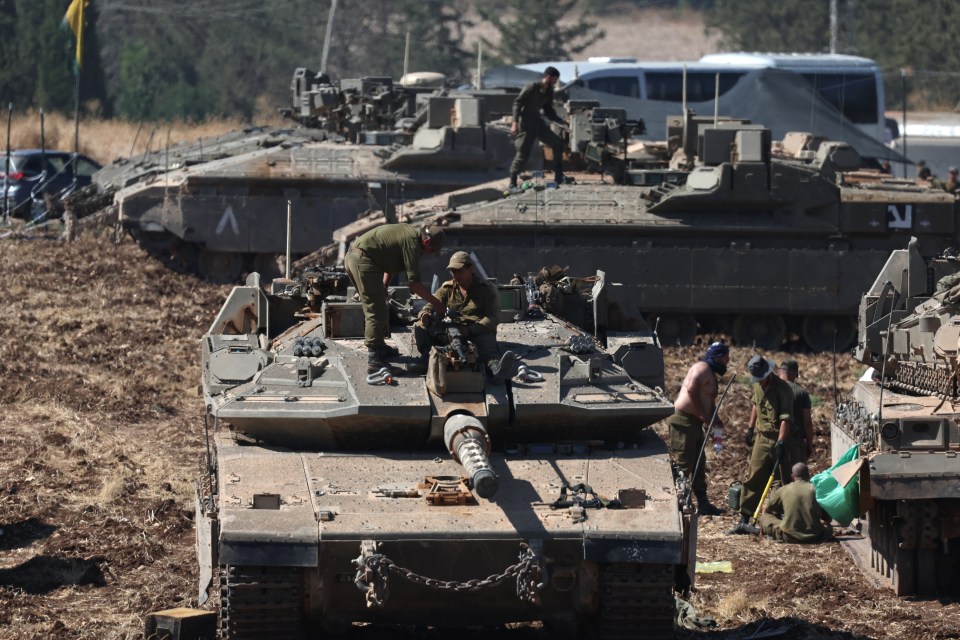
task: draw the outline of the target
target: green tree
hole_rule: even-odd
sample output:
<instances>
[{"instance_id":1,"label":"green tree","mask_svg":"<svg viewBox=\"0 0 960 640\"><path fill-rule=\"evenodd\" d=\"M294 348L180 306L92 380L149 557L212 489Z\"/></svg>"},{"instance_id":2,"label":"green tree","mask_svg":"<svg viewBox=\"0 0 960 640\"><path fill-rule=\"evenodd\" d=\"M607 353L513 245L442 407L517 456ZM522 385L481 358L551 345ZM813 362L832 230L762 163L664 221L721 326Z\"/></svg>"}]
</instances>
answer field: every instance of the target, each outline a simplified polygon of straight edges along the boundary
<instances>
[{"instance_id":1,"label":"green tree","mask_svg":"<svg viewBox=\"0 0 960 640\"><path fill-rule=\"evenodd\" d=\"M566 59L582 51L604 37L605 33L596 23L588 21L588 11L582 10L576 18L571 19L568 15L578 9L579 0L478 0L476 8L481 18L491 23L499 33L500 39L496 45L484 39L485 45L493 51L495 59L506 64L521 64L541 61Z\"/></svg>"},{"instance_id":2,"label":"green tree","mask_svg":"<svg viewBox=\"0 0 960 640\"><path fill-rule=\"evenodd\" d=\"M818 52L828 50L830 42L828 0L813 3L809 0L779 0L775 3L764 0L716 0L713 10L707 14L707 27L719 31L722 35L721 45L734 50L781 52L793 51L800 52Z\"/></svg>"}]
</instances>

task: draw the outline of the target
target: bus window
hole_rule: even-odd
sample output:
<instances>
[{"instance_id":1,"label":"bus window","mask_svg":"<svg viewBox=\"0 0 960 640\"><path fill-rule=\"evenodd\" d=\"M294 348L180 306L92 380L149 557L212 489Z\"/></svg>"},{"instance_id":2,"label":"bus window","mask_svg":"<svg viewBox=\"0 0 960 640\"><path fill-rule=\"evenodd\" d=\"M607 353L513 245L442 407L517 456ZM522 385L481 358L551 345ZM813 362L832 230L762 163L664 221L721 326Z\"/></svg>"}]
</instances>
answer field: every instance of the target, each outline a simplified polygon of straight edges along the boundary
<instances>
[{"instance_id":1,"label":"bus window","mask_svg":"<svg viewBox=\"0 0 960 640\"><path fill-rule=\"evenodd\" d=\"M630 76L613 76L590 79L586 82L589 89L618 95L636 98L640 97L639 83L637 75Z\"/></svg>"},{"instance_id":2,"label":"bus window","mask_svg":"<svg viewBox=\"0 0 960 640\"><path fill-rule=\"evenodd\" d=\"M683 85L683 75L682 70L670 70L668 71L646 71L645 76L648 99L678 102L682 101ZM689 102L704 102L713 100L716 92L716 72L695 71L687 71L687 98ZM743 76L745 72L720 72L720 95L724 94L735 85L738 79Z\"/></svg>"},{"instance_id":3,"label":"bus window","mask_svg":"<svg viewBox=\"0 0 960 640\"><path fill-rule=\"evenodd\" d=\"M817 73L803 73L802 75L812 84L814 89L827 101L840 110L847 119L857 124L876 124L878 120L878 110L877 81L874 74L857 74L849 73L839 74Z\"/></svg>"}]
</instances>

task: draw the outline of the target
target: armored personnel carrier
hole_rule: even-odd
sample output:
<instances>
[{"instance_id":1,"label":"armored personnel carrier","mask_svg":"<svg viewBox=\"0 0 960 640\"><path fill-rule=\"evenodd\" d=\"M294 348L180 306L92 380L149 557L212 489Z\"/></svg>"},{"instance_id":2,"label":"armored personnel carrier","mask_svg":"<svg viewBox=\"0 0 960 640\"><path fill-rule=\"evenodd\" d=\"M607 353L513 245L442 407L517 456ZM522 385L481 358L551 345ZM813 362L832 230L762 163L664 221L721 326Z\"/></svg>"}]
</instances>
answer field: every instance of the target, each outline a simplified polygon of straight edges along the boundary
<instances>
[{"instance_id":1,"label":"armored personnel carrier","mask_svg":"<svg viewBox=\"0 0 960 640\"><path fill-rule=\"evenodd\" d=\"M417 224L446 224L448 243L482 254L486 271L502 276L520 270L525 261L568 266L574 275L597 265L627 287L636 305L652 318L659 318L658 332L664 344L688 343L700 328L730 332L737 343L772 349L793 335L814 350L846 349L856 336L855 314L859 298L891 252L915 234L922 255L933 256L958 243L957 207L953 196L861 168L861 157L845 143L820 140L808 134L791 134L775 144L764 126L733 120L718 122L693 116L670 119L667 143L631 145L622 110L572 105L571 150L593 172L576 176L576 184L554 185L535 178L531 189L504 197L502 189L481 189L428 200L405 207L404 215ZM335 240L345 243L381 220L372 217L335 233ZM443 264L433 263L434 272L441 273Z\"/></svg>"},{"instance_id":2,"label":"armored personnel carrier","mask_svg":"<svg viewBox=\"0 0 960 640\"><path fill-rule=\"evenodd\" d=\"M960 390L957 377L960 343L960 263L955 258L923 260L915 238L906 250L895 250L861 301L856 359L872 368L854 385L851 395L839 404L830 430L834 461L856 443L862 459L859 475L861 508L867 513L866 528L871 547L867 570L877 572L899 595L956 593L960 587L960 408Z\"/></svg>"},{"instance_id":3,"label":"armored personnel carrier","mask_svg":"<svg viewBox=\"0 0 960 640\"><path fill-rule=\"evenodd\" d=\"M115 189L121 225L149 252L181 269L195 272L212 281L234 282L252 269L278 276L276 258L286 251L288 207L292 213L292 252L302 255L330 242L331 232L372 209L386 209L390 215L406 200L425 197L493 179L506 171L514 151L507 127L494 121L511 111L513 96L505 92L453 92L395 85L390 78L369 77L332 84L324 75L298 68L292 83L292 104L284 112L303 127L298 129L253 128L191 143L161 149L132 160L121 160L102 170L95 178L101 187Z\"/></svg>"},{"instance_id":4,"label":"armored personnel carrier","mask_svg":"<svg viewBox=\"0 0 960 640\"><path fill-rule=\"evenodd\" d=\"M603 638L632 638L641 627L650 638L672 638L675 586L692 584L697 520L682 504L666 446L647 426L669 415L673 406L654 383L663 379L662 353L650 330L617 331L632 327L600 273L584 316L596 333L589 333L539 308L534 286L501 286L500 345L523 358L513 380L495 383L476 362L475 347L450 325L431 353L427 375L367 373L360 305L339 294L347 280L343 271L315 268L292 280L273 280L271 294L264 293L256 273L234 289L202 341L202 388L207 410L208 473L198 485L197 521L201 603L216 582L223 639L294 638L305 629L336 631L358 621L458 627L538 620L568 631L590 627ZM394 325L389 343L405 358L414 349L409 328ZM394 307L410 309L394 290Z\"/></svg>"}]
</instances>

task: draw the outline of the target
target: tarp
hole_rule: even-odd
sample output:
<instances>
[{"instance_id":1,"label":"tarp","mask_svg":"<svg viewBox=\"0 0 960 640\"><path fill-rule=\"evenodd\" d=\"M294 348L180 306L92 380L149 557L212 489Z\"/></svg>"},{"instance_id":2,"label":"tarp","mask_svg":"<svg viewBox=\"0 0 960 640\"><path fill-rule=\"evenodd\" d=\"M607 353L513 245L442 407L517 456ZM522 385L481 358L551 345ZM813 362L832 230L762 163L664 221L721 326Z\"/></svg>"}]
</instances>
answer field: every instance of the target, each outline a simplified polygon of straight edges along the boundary
<instances>
[{"instance_id":1,"label":"tarp","mask_svg":"<svg viewBox=\"0 0 960 640\"><path fill-rule=\"evenodd\" d=\"M793 72L777 69L758 69L745 75L718 100L720 116L746 119L769 128L774 139L781 139L790 131L808 132L829 139L848 143L864 158L902 162L906 160L902 155L859 129L835 107L820 96L810 84ZM641 138L659 141L666 140L666 123L669 116L682 115L681 105L675 102L644 100L590 90L574 82L565 86L558 93L559 99L595 100L605 107L626 109L628 119L644 119L647 131ZM486 86L514 86L539 78L539 73L508 67L498 67L490 71L484 80ZM714 112L714 102L687 103L698 116L711 116Z\"/></svg>"}]
</instances>

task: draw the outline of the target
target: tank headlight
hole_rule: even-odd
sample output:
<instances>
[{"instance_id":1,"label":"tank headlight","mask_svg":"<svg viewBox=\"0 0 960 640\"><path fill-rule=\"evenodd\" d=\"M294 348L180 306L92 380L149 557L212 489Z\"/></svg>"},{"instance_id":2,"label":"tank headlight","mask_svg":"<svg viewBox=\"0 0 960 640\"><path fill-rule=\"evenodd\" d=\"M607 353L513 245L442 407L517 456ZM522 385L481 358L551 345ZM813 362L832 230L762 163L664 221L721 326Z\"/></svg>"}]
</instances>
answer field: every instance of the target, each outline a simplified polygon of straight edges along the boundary
<instances>
[{"instance_id":1,"label":"tank headlight","mask_svg":"<svg viewBox=\"0 0 960 640\"><path fill-rule=\"evenodd\" d=\"M886 440L891 440L895 439L899 436L900 432L899 425L894 422L883 423L881 430L881 436Z\"/></svg>"}]
</instances>

